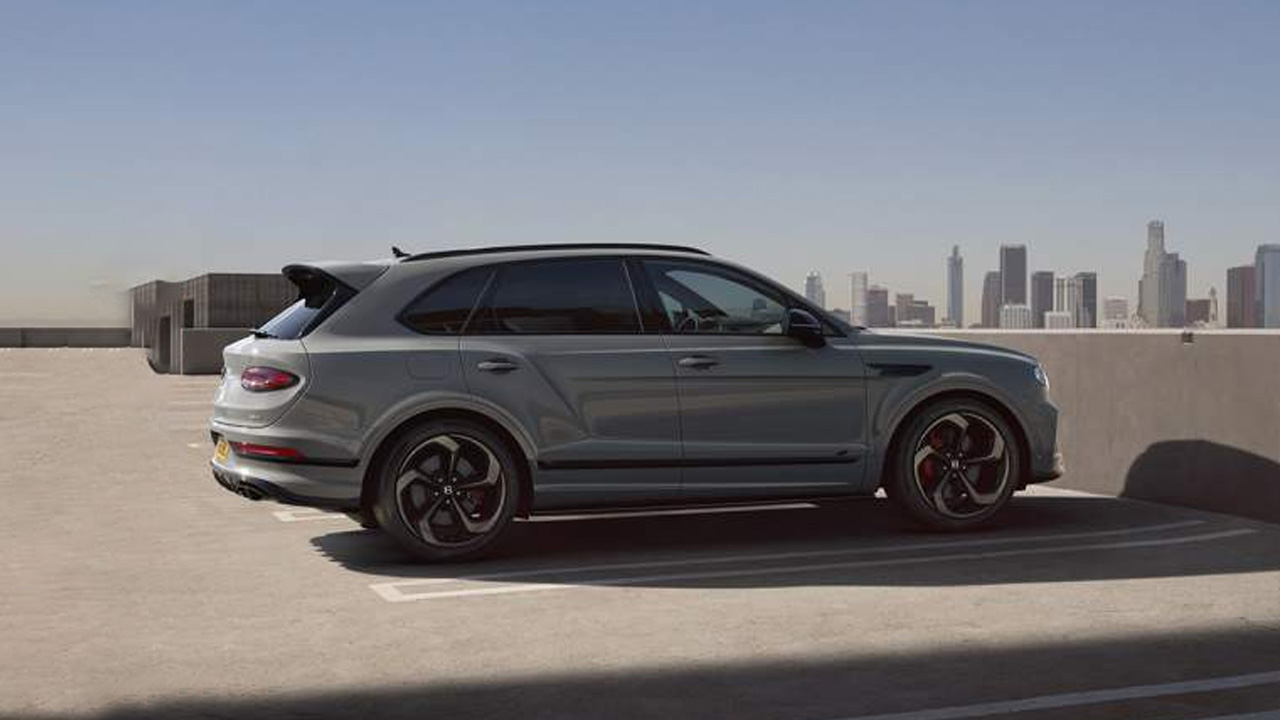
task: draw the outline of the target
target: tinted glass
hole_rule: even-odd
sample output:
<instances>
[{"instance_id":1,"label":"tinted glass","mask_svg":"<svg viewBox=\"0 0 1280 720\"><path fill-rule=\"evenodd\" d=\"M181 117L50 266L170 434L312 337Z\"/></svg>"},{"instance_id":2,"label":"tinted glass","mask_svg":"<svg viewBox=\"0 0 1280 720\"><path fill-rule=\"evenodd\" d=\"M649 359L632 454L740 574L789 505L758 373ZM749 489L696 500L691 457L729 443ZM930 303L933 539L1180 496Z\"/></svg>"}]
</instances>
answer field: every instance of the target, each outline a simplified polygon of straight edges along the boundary
<instances>
[{"instance_id":1,"label":"tinted glass","mask_svg":"<svg viewBox=\"0 0 1280 720\"><path fill-rule=\"evenodd\" d=\"M636 333L641 330L631 288L620 259L583 259L511 264L502 268L495 280L496 284L482 318L477 324L477 331L494 333L545 334L616 333Z\"/></svg>"},{"instance_id":2,"label":"tinted glass","mask_svg":"<svg viewBox=\"0 0 1280 720\"><path fill-rule=\"evenodd\" d=\"M744 279L735 278L730 274L694 265L658 262L647 262L646 267L656 288L673 330L678 333L745 334L781 334L786 307L774 294Z\"/></svg>"},{"instance_id":3,"label":"tinted glass","mask_svg":"<svg viewBox=\"0 0 1280 720\"><path fill-rule=\"evenodd\" d=\"M274 338L285 339L297 339L306 335L320 322L350 298L353 292L323 276L309 276L299 284L300 299L264 324L258 332ZM294 283L300 282L297 278Z\"/></svg>"},{"instance_id":4,"label":"tinted glass","mask_svg":"<svg viewBox=\"0 0 1280 720\"><path fill-rule=\"evenodd\" d=\"M461 332L492 272L491 268L475 268L449 277L434 286L409 306L402 315L403 322L416 331L427 334L456 334Z\"/></svg>"}]
</instances>

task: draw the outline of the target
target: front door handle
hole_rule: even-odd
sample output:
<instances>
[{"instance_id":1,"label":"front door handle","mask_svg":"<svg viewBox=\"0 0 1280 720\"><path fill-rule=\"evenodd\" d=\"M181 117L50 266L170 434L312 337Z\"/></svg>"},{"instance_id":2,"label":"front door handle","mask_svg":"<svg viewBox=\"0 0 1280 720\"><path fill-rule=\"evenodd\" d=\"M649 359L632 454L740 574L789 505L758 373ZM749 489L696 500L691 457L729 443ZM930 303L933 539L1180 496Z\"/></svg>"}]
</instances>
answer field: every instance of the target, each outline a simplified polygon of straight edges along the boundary
<instances>
[{"instance_id":1,"label":"front door handle","mask_svg":"<svg viewBox=\"0 0 1280 720\"><path fill-rule=\"evenodd\" d=\"M480 371L501 374L511 372L517 370L519 366L513 362L499 358L478 362L477 367Z\"/></svg>"},{"instance_id":2,"label":"front door handle","mask_svg":"<svg viewBox=\"0 0 1280 720\"><path fill-rule=\"evenodd\" d=\"M682 358L678 362L678 366L695 369L706 369L718 365L719 361L712 357L701 355L694 355Z\"/></svg>"}]
</instances>

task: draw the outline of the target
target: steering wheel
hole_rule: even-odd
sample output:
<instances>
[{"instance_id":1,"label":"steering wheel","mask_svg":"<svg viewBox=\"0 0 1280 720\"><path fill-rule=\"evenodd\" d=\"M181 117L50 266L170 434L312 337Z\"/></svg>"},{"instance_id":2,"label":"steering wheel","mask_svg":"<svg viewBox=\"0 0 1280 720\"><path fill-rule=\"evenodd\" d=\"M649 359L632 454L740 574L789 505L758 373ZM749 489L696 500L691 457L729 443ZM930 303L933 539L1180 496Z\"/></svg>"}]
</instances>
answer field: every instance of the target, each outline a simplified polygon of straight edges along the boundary
<instances>
[{"instance_id":1,"label":"steering wheel","mask_svg":"<svg viewBox=\"0 0 1280 720\"><path fill-rule=\"evenodd\" d=\"M679 322L676 328L676 333L687 333L696 332L699 330L701 323L697 315L693 313L689 313Z\"/></svg>"}]
</instances>

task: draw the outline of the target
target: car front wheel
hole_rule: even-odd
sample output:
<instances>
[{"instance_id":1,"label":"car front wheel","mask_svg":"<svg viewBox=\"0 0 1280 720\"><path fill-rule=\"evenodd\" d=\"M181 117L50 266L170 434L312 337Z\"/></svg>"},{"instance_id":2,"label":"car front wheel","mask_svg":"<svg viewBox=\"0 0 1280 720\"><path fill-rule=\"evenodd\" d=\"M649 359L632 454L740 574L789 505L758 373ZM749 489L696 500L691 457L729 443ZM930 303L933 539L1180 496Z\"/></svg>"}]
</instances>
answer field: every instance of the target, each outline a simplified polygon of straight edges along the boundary
<instances>
[{"instance_id":1,"label":"car front wheel","mask_svg":"<svg viewBox=\"0 0 1280 720\"><path fill-rule=\"evenodd\" d=\"M520 485L515 455L504 440L482 425L462 420L443 420L424 423L399 436L380 467L379 490L375 510L379 524L416 557L430 561L453 561L475 558L492 549L508 528L519 504Z\"/></svg>"},{"instance_id":2,"label":"car front wheel","mask_svg":"<svg viewBox=\"0 0 1280 720\"><path fill-rule=\"evenodd\" d=\"M988 523L1001 509L1020 485L1023 461L1013 429L1001 414L985 403L969 400L946 400L929 406L910 421L896 447L886 486L888 496L908 516L932 529L943 530L966 530Z\"/></svg>"}]
</instances>

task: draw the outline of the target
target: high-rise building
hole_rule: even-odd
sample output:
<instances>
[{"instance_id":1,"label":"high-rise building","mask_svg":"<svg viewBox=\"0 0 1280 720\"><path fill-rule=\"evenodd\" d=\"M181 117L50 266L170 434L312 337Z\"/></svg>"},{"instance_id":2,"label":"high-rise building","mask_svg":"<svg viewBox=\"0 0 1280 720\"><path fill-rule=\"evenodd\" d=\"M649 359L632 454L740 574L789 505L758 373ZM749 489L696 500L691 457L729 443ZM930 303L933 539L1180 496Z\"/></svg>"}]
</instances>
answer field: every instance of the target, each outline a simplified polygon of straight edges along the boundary
<instances>
[{"instance_id":1,"label":"high-rise building","mask_svg":"<svg viewBox=\"0 0 1280 720\"><path fill-rule=\"evenodd\" d=\"M1001 299L1001 277L999 271L990 271L985 274L984 279L982 297L982 305L981 326L985 328L995 328L999 326Z\"/></svg>"},{"instance_id":2,"label":"high-rise building","mask_svg":"<svg viewBox=\"0 0 1280 720\"><path fill-rule=\"evenodd\" d=\"M1098 318L1097 285L1097 274L1093 272L1078 272L1075 277L1079 287L1081 308L1077 320L1076 327L1089 328L1096 327Z\"/></svg>"},{"instance_id":3,"label":"high-rise building","mask_svg":"<svg viewBox=\"0 0 1280 720\"><path fill-rule=\"evenodd\" d=\"M1152 220L1147 225L1147 246L1144 256L1143 273L1139 283L1138 313L1146 322L1148 326L1159 327L1159 280L1161 264L1165 255L1164 236L1164 225L1162 221Z\"/></svg>"},{"instance_id":4,"label":"high-rise building","mask_svg":"<svg viewBox=\"0 0 1280 720\"><path fill-rule=\"evenodd\" d=\"M816 270L811 272L806 276L805 287L805 296L808 301L819 308L826 309L826 298L821 276Z\"/></svg>"},{"instance_id":5,"label":"high-rise building","mask_svg":"<svg viewBox=\"0 0 1280 720\"><path fill-rule=\"evenodd\" d=\"M1195 326L1200 327L1209 326L1211 317L1211 301L1207 298L1202 298L1198 299L1190 299L1186 300L1185 318L1185 325L1189 327Z\"/></svg>"},{"instance_id":6,"label":"high-rise building","mask_svg":"<svg viewBox=\"0 0 1280 720\"><path fill-rule=\"evenodd\" d=\"M1029 306L1024 304L1006 304L1001 306L1000 310L999 327L1010 329L1029 329L1032 327L1031 322L1031 310Z\"/></svg>"},{"instance_id":7,"label":"high-rise building","mask_svg":"<svg viewBox=\"0 0 1280 720\"><path fill-rule=\"evenodd\" d=\"M1000 305L1023 305L1027 303L1027 254L1026 245L1001 245L1000 250L1000 272L1002 287Z\"/></svg>"},{"instance_id":8,"label":"high-rise building","mask_svg":"<svg viewBox=\"0 0 1280 720\"><path fill-rule=\"evenodd\" d=\"M1044 328L1053 330L1071 329L1075 327L1075 321L1070 312L1058 310L1052 310L1046 312L1044 316Z\"/></svg>"},{"instance_id":9,"label":"high-rise building","mask_svg":"<svg viewBox=\"0 0 1280 720\"><path fill-rule=\"evenodd\" d=\"M1154 219L1148 225L1148 244L1144 259L1144 272L1139 284L1139 314L1149 327L1181 327L1185 325L1186 291L1186 263L1175 253L1166 252L1164 242L1164 223Z\"/></svg>"},{"instance_id":10,"label":"high-rise building","mask_svg":"<svg viewBox=\"0 0 1280 720\"><path fill-rule=\"evenodd\" d=\"M954 326L960 328L964 327L963 266L963 259L957 246L953 246L953 251L947 259L947 318Z\"/></svg>"},{"instance_id":11,"label":"high-rise building","mask_svg":"<svg viewBox=\"0 0 1280 720\"><path fill-rule=\"evenodd\" d=\"M1033 319L1033 327L1040 328L1045 327L1044 313L1053 310L1054 294L1054 274L1050 271L1037 271L1031 275L1031 304Z\"/></svg>"},{"instance_id":12,"label":"high-rise building","mask_svg":"<svg viewBox=\"0 0 1280 720\"><path fill-rule=\"evenodd\" d=\"M850 321L853 325L865 327L870 326L867 311L868 274L864 272L853 272L850 276L851 297L850 314Z\"/></svg>"},{"instance_id":13,"label":"high-rise building","mask_svg":"<svg viewBox=\"0 0 1280 720\"><path fill-rule=\"evenodd\" d=\"M889 289L872 284L867 291L867 327L888 327L892 326L890 314L889 297Z\"/></svg>"},{"instance_id":14,"label":"high-rise building","mask_svg":"<svg viewBox=\"0 0 1280 720\"><path fill-rule=\"evenodd\" d=\"M1258 327L1257 313L1256 268L1255 264L1228 268L1227 279L1227 328L1249 328Z\"/></svg>"},{"instance_id":15,"label":"high-rise building","mask_svg":"<svg viewBox=\"0 0 1280 720\"><path fill-rule=\"evenodd\" d=\"M1216 288L1211 287L1209 293L1210 308L1208 325L1212 327L1221 327L1219 311L1219 303Z\"/></svg>"},{"instance_id":16,"label":"high-rise building","mask_svg":"<svg viewBox=\"0 0 1280 720\"><path fill-rule=\"evenodd\" d=\"M1054 285L1055 290L1053 312L1067 312L1072 319L1072 327L1081 327L1084 314L1083 283L1077 275L1076 277L1061 277L1055 278Z\"/></svg>"},{"instance_id":17,"label":"high-rise building","mask_svg":"<svg viewBox=\"0 0 1280 720\"><path fill-rule=\"evenodd\" d=\"M1104 301L1102 327L1112 329L1130 328L1129 302L1127 298L1118 296L1109 296Z\"/></svg>"},{"instance_id":18,"label":"high-rise building","mask_svg":"<svg viewBox=\"0 0 1280 720\"><path fill-rule=\"evenodd\" d=\"M1257 248L1255 264L1255 279L1257 306L1256 314L1260 327L1273 328L1280 328L1280 244L1264 244Z\"/></svg>"},{"instance_id":19,"label":"high-rise building","mask_svg":"<svg viewBox=\"0 0 1280 720\"><path fill-rule=\"evenodd\" d=\"M894 310L894 325L900 325L911 319L911 307L914 302L914 295L911 293L897 293L895 297Z\"/></svg>"}]
</instances>

